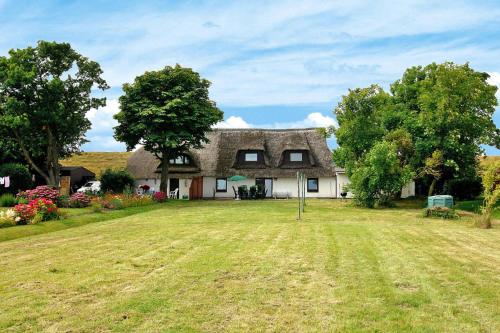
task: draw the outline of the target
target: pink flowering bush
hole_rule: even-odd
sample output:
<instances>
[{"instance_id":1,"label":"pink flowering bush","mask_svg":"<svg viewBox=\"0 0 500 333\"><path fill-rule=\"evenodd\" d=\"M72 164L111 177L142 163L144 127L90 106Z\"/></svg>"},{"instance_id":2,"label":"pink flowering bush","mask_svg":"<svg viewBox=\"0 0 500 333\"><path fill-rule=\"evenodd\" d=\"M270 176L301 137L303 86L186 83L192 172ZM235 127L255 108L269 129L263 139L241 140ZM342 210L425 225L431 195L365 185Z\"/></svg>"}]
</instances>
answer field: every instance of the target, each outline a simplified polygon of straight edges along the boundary
<instances>
[{"instance_id":1,"label":"pink flowering bush","mask_svg":"<svg viewBox=\"0 0 500 333\"><path fill-rule=\"evenodd\" d=\"M91 198L85 194L77 192L72 195L69 199L69 206L72 208L79 208L88 207L91 203Z\"/></svg>"},{"instance_id":2,"label":"pink flowering bush","mask_svg":"<svg viewBox=\"0 0 500 333\"><path fill-rule=\"evenodd\" d=\"M158 202L163 202L167 200L167 196L165 192L158 191L160 192L155 192L153 195L153 200L157 201Z\"/></svg>"},{"instance_id":3,"label":"pink flowering bush","mask_svg":"<svg viewBox=\"0 0 500 333\"><path fill-rule=\"evenodd\" d=\"M57 202L60 196L59 191L49 186L43 185L45 186L38 186L34 189L19 193L18 196L23 197L28 200L30 201L36 199L42 198L50 200L52 200L52 202Z\"/></svg>"}]
</instances>

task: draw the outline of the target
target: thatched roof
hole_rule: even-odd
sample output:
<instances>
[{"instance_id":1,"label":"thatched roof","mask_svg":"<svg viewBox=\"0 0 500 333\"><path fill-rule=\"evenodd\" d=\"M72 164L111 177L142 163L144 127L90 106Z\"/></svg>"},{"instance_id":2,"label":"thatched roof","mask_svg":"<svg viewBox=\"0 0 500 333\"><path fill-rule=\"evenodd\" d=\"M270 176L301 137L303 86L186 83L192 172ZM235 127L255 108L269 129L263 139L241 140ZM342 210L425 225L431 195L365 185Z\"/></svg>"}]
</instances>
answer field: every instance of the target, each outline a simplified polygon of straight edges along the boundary
<instances>
[{"instance_id":1,"label":"thatched roof","mask_svg":"<svg viewBox=\"0 0 500 333\"><path fill-rule=\"evenodd\" d=\"M302 171L309 177L330 177L336 175L332 161L331 153L322 134L312 127L307 129L285 129L279 130L257 129L216 129L206 135L210 141L201 149L192 149L187 153L194 162L194 166L171 166L170 171L170 177L212 176L219 177L229 177L237 174L249 177L294 177L297 171ZM127 168L137 179L149 178L159 178L158 171L159 161L150 153L141 148L129 158ZM239 150L256 150L264 152L264 165L259 168L240 168L235 162ZM303 150L308 154L311 164L293 168L282 165L283 153L289 150Z\"/></svg>"}]
</instances>

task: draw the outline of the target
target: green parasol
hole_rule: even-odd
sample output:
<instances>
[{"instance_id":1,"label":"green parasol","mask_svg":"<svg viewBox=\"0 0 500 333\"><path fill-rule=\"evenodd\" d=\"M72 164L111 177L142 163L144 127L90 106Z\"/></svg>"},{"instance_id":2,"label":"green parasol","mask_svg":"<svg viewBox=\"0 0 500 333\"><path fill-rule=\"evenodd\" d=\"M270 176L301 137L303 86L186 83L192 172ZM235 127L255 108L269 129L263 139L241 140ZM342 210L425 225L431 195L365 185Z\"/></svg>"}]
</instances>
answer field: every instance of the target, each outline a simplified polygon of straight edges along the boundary
<instances>
[{"instance_id":1,"label":"green parasol","mask_svg":"<svg viewBox=\"0 0 500 333\"><path fill-rule=\"evenodd\" d=\"M247 178L247 177L239 175L235 175L231 177L230 176L229 181L237 181L246 180Z\"/></svg>"}]
</instances>

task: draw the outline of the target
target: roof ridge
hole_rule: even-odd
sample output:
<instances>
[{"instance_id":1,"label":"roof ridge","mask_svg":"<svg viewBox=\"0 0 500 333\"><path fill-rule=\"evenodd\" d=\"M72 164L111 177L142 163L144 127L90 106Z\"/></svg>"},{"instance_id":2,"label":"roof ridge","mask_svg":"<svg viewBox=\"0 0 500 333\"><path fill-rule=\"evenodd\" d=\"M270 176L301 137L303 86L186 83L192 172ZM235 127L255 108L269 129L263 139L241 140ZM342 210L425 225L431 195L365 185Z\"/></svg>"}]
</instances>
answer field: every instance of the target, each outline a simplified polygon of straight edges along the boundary
<instances>
[{"instance_id":1,"label":"roof ridge","mask_svg":"<svg viewBox=\"0 0 500 333\"><path fill-rule=\"evenodd\" d=\"M287 128L283 129L267 128L214 128L211 130L215 132L218 131L266 131L270 132L277 131L275 132L286 131L298 131L313 130L317 130L322 128L324 127L308 127L304 128Z\"/></svg>"}]
</instances>

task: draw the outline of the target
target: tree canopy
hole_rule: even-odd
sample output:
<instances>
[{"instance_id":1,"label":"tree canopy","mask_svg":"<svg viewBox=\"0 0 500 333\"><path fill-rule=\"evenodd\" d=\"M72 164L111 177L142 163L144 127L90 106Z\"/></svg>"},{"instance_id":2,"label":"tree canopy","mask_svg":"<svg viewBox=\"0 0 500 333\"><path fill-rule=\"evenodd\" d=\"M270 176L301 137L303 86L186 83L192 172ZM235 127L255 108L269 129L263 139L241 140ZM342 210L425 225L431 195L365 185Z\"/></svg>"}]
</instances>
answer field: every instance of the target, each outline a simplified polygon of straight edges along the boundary
<instances>
[{"instance_id":1,"label":"tree canopy","mask_svg":"<svg viewBox=\"0 0 500 333\"><path fill-rule=\"evenodd\" d=\"M102 72L99 64L79 54L67 43L39 41L36 47L10 50L8 56L0 57L0 132L5 133L2 145L12 147L12 141L16 144L23 156L33 169L42 176L49 185L59 186L59 159L79 150L80 145L86 142L85 135L91 124L85 115L92 108L97 108L105 105L105 98L96 98L91 96L94 88L103 90L109 87L101 76Z\"/></svg>"},{"instance_id":2,"label":"tree canopy","mask_svg":"<svg viewBox=\"0 0 500 333\"><path fill-rule=\"evenodd\" d=\"M338 166L345 167L349 176L353 176L366 161L367 155L378 142L389 142L394 148L401 167L409 166L417 177L429 181L429 196L433 193L439 180L444 183L452 179L477 179L478 156L483 152L481 144L500 146L500 132L496 127L492 118L497 102L495 95L498 88L487 83L488 74L475 71L467 64L461 65L447 62L442 64L433 64L408 68L402 77L391 85L390 94L375 84L367 88L350 90L334 110L340 127L334 131L340 148L334 151L333 157Z\"/></svg>"},{"instance_id":3,"label":"tree canopy","mask_svg":"<svg viewBox=\"0 0 500 333\"><path fill-rule=\"evenodd\" d=\"M216 107L216 103L209 98L209 90L210 82L191 69L177 65L173 67L168 66L158 71L151 71L135 78L134 82L123 86L124 93L120 98L120 112L114 116L120 124L115 128L115 139L126 143L128 151L142 144L146 150L154 154L159 160L161 167L161 178L160 191L167 191L169 159L191 148L199 148L208 141L206 134L212 126L223 119L223 113Z\"/></svg>"}]
</instances>

